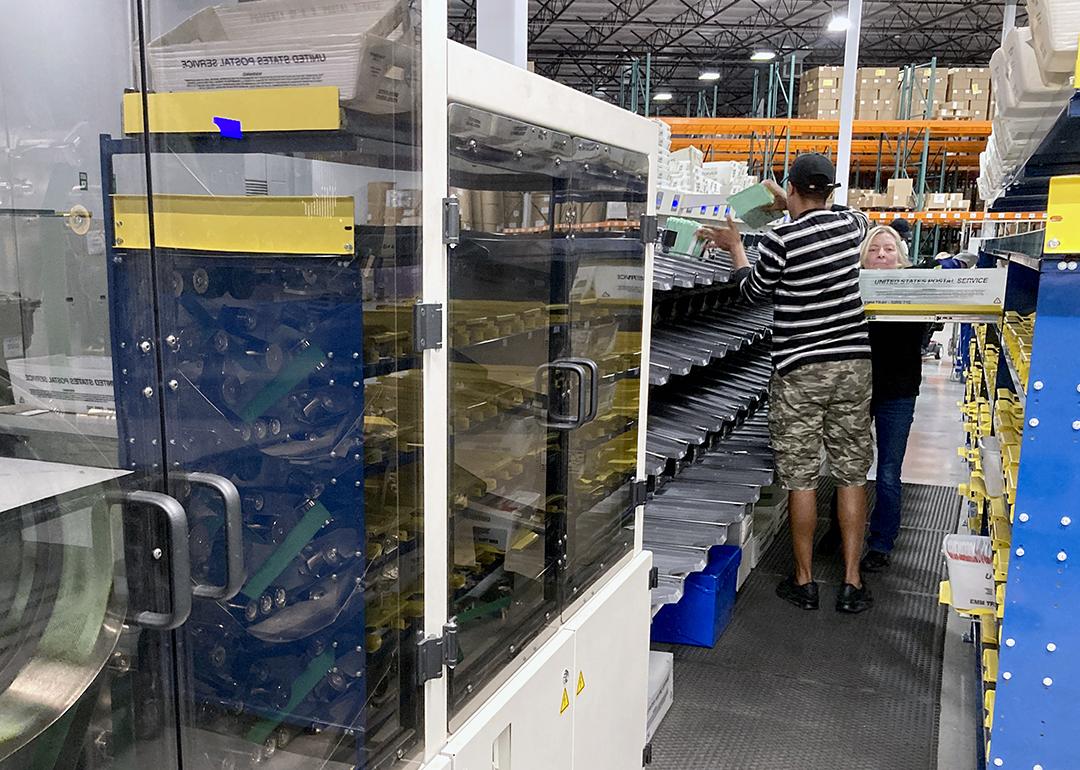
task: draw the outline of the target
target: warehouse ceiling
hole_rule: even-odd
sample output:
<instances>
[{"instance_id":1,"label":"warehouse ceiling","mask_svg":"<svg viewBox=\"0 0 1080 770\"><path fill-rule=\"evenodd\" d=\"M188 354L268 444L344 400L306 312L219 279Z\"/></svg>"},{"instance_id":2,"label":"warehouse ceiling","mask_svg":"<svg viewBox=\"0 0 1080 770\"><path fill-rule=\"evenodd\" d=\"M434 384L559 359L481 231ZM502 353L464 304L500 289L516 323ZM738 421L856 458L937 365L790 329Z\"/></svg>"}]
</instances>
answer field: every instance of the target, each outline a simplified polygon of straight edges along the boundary
<instances>
[{"instance_id":1,"label":"warehouse ceiling","mask_svg":"<svg viewBox=\"0 0 1080 770\"><path fill-rule=\"evenodd\" d=\"M846 13L847 1L795 0L530 0L529 57L538 73L618 104L621 86L628 99L629 68L635 57L644 73L646 55L651 53L651 92L668 91L675 97L669 102L649 104L652 113L680 115L697 114L700 93L712 106L713 84L697 80L701 71L710 70L721 74L716 86L718 116L749 115L756 68L762 81L767 81L769 64L751 64L750 57L755 51L772 50L782 59L796 53L796 76L805 67L843 64L844 34L826 31L831 16ZM860 65L893 66L927 62L936 55L940 66L986 66L1000 40L1005 0L955 1L868 0L864 1ZM451 38L471 44L475 43L475 0L450 0ZM1020 5L1017 24L1025 23L1024 3ZM780 111L787 109L781 97Z\"/></svg>"}]
</instances>

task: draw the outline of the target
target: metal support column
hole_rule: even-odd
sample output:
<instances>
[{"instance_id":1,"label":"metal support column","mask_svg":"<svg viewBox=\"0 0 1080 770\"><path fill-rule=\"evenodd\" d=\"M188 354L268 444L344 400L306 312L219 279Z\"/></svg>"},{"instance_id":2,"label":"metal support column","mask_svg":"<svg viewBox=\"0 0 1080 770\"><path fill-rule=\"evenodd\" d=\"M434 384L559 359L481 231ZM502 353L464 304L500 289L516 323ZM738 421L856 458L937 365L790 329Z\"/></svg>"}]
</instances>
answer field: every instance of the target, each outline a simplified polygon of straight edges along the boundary
<instances>
[{"instance_id":1,"label":"metal support column","mask_svg":"<svg viewBox=\"0 0 1080 770\"><path fill-rule=\"evenodd\" d=\"M769 68L768 90L766 96L766 112L765 117L772 119L776 117L777 89L777 82L779 78L775 63L770 63ZM773 145L775 137L775 130L770 128L764 149L764 156L762 174L762 179L773 177Z\"/></svg>"},{"instance_id":2,"label":"metal support column","mask_svg":"<svg viewBox=\"0 0 1080 770\"><path fill-rule=\"evenodd\" d=\"M790 122L793 116L793 111L795 100L795 79L796 57L793 52L789 59L789 64L787 98L787 116L789 123L785 131L785 152L784 169L782 182L786 182L790 163L791 133Z\"/></svg>"},{"instance_id":3,"label":"metal support column","mask_svg":"<svg viewBox=\"0 0 1080 770\"><path fill-rule=\"evenodd\" d=\"M508 62L522 68L527 67L528 17L528 0L476 0L476 32L477 50Z\"/></svg>"},{"instance_id":4,"label":"metal support column","mask_svg":"<svg viewBox=\"0 0 1080 770\"><path fill-rule=\"evenodd\" d=\"M1003 23L1001 35L1001 41L1003 45L1005 37L1015 26L1018 0L1005 0L1005 5L1003 11Z\"/></svg>"},{"instance_id":5,"label":"metal support column","mask_svg":"<svg viewBox=\"0 0 1080 770\"><path fill-rule=\"evenodd\" d=\"M841 101L840 128L836 167L839 186L834 195L837 203L843 205L847 204L848 198L852 140L856 90L858 79L859 46L861 30L862 0L849 0L847 16L849 23L845 44L844 75Z\"/></svg>"},{"instance_id":6,"label":"metal support column","mask_svg":"<svg viewBox=\"0 0 1080 770\"><path fill-rule=\"evenodd\" d=\"M901 86L898 107L898 117L902 120L909 120L911 116L911 99L912 91L913 67L909 65L903 68L901 76ZM908 146L906 131L903 140L903 151L901 147L901 138L897 137L896 154L894 165L894 178L901 178L902 169L906 172L906 158L902 159L902 155L906 154Z\"/></svg>"},{"instance_id":7,"label":"metal support column","mask_svg":"<svg viewBox=\"0 0 1080 770\"><path fill-rule=\"evenodd\" d=\"M883 150L885 140L885 136L883 133L879 135L879 140L876 164L874 188L875 193L881 192L881 185Z\"/></svg>"},{"instance_id":8,"label":"metal support column","mask_svg":"<svg viewBox=\"0 0 1080 770\"><path fill-rule=\"evenodd\" d=\"M755 67L753 71L753 80L751 106L751 112L750 117L759 117L759 89L760 69Z\"/></svg>"},{"instance_id":9,"label":"metal support column","mask_svg":"<svg viewBox=\"0 0 1080 770\"><path fill-rule=\"evenodd\" d=\"M948 151L942 151L941 171L939 180L938 193L944 193L946 186L946 174L948 158ZM939 251L940 244L941 228L940 224L936 224L934 228L933 253L935 256Z\"/></svg>"},{"instance_id":10,"label":"metal support column","mask_svg":"<svg viewBox=\"0 0 1080 770\"><path fill-rule=\"evenodd\" d=\"M650 113L651 91L651 52L647 52L646 57L644 88L644 114L647 118Z\"/></svg>"},{"instance_id":11,"label":"metal support column","mask_svg":"<svg viewBox=\"0 0 1080 770\"><path fill-rule=\"evenodd\" d=\"M925 201L925 189L931 136L930 129L926 127L923 138L923 144L916 191L916 211L924 211ZM937 71L937 57L932 57L929 67L929 76L924 112L924 120L930 120L933 114L936 75ZM917 220L914 229L911 260L917 264L919 260L922 231L922 220Z\"/></svg>"}]
</instances>

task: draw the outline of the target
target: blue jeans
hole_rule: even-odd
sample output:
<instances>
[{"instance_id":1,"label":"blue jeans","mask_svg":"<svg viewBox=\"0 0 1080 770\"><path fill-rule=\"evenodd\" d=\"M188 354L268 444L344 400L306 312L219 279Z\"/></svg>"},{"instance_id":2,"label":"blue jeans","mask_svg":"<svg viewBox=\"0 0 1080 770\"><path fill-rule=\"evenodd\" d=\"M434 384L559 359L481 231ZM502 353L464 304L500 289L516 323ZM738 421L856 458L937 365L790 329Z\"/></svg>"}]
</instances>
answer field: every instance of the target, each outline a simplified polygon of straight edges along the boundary
<instances>
[{"instance_id":1,"label":"blue jeans","mask_svg":"<svg viewBox=\"0 0 1080 770\"><path fill-rule=\"evenodd\" d=\"M867 544L871 550L887 553L892 550L901 525L901 470L913 419L916 399L912 397L873 402L871 409L876 428L877 462L876 500L870 520L870 533Z\"/></svg>"}]
</instances>

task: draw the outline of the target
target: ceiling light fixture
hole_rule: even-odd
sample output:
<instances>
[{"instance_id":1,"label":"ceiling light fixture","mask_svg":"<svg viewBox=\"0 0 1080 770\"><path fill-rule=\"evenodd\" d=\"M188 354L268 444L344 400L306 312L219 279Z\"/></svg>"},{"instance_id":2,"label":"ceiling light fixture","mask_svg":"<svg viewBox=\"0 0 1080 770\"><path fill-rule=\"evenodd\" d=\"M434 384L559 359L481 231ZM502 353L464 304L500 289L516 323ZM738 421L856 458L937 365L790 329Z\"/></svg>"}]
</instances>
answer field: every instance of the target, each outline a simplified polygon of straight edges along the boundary
<instances>
[{"instance_id":1,"label":"ceiling light fixture","mask_svg":"<svg viewBox=\"0 0 1080 770\"><path fill-rule=\"evenodd\" d=\"M850 28L850 21L846 16L838 15L833 15L830 20L827 27L827 31L832 33L845 32Z\"/></svg>"},{"instance_id":2,"label":"ceiling light fixture","mask_svg":"<svg viewBox=\"0 0 1080 770\"><path fill-rule=\"evenodd\" d=\"M776 53L772 51L767 51L763 50L753 52L750 58L751 61L761 62L770 61L776 58Z\"/></svg>"},{"instance_id":3,"label":"ceiling light fixture","mask_svg":"<svg viewBox=\"0 0 1080 770\"><path fill-rule=\"evenodd\" d=\"M656 92L653 97L653 101L671 101L673 98L673 94L669 92Z\"/></svg>"},{"instance_id":4,"label":"ceiling light fixture","mask_svg":"<svg viewBox=\"0 0 1080 770\"><path fill-rule=\"evenodd\" d=\"M721 76L719 72L715 71L704 71L699 74L698 79L702 81L715 81L719 80Z\"/></svg>"}]
</instances>

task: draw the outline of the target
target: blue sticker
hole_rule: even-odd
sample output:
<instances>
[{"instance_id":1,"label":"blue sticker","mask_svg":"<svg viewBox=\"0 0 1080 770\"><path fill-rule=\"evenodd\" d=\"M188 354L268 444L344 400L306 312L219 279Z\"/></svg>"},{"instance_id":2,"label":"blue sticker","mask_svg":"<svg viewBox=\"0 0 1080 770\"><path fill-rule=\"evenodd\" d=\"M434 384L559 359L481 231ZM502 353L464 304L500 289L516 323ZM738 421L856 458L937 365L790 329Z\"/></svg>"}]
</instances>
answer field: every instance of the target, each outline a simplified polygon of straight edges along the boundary
<instances>
[{"instance_id":1,"label":"blue sticker","mask_svg":"<svg viewBox=\"0 0 1080 770\"><path fill-rule=\"evenodd\" d=\"M214 117L213 121L219 128L221 136L226 138L241 139L242 137L241 122L238 120L220 117Z\"/></svg>"}]
</instances>

